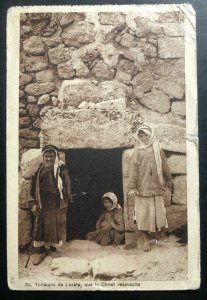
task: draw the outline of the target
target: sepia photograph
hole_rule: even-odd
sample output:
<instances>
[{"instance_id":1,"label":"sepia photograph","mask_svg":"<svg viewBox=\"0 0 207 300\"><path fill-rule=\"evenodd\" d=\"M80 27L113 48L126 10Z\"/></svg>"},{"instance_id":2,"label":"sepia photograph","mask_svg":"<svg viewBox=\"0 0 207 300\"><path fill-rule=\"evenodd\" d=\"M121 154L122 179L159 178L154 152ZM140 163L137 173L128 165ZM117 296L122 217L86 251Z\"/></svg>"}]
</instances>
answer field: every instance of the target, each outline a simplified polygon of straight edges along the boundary
<instances>
[{"instance_id":1,"label":"sepia photograph","mask_svg":"<svg viewBox=\"0 0 207 300\"><path fill-rule=\"evenodd\" d=\"M24 290L160 290L198 289L200 284L199 196L197 111L196 46L196 16L191 4L174 5L46 6L14 7L9 8L7 22L7 126L8 175L7 180L7 222L8 284L11 289Z\"/></svg>"}]
</instances>

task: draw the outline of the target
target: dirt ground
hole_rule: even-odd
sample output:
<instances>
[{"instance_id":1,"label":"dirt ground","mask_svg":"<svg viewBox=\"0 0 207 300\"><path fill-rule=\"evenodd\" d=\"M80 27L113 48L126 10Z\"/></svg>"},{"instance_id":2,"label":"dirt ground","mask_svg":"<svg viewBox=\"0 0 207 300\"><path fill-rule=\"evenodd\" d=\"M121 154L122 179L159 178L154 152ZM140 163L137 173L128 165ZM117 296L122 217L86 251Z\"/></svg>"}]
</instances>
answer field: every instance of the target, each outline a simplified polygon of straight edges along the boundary
<instances>
[{"instance_id":1,"label":"dirt ground","mask_svg":"<svg viewBox=\"0 0 207 300\"><path fill-rule=\"evenodd\" d=\"M149 252L144 252L141 246L139 246L135 249L131 250L125 250L123 245L116 247L108 246L104 247L85 240L74 240L65 244L61 250L61 256L66 257L80 259L86 259L89 261L99 258L103 258L110 255L116 255L118 259L130 261L131 258L136 256L136 280L142 281L157 280L164 280L168 281L185 280L187 275L187 246L177 243L178 239L176 236L172 235L160 242L152 245L152 250ZM66 276L54 276L51 272L51 266L53 258L51 256L47 256L45 260L38 266L33 266L32 262L34 255L32 255L27 268L24 267L27 260L28 255L24 253L19 253L19 274L20 280L29 282L31 281L38 280L38 282L58 282L71 279ZM116 261L112 268L115 268L122 261ZM135 280L135 278L131 276L130 280Z\"/></svg>"}]
</instances>

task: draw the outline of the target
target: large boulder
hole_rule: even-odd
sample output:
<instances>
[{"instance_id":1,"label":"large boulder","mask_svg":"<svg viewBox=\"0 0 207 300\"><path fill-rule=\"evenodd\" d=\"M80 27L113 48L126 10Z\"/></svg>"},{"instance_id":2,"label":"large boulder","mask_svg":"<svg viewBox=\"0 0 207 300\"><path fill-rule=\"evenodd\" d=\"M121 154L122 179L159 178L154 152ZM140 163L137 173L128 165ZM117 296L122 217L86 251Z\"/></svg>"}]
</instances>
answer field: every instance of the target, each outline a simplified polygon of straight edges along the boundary
<instances>
[{"instance_id":1,"label":"large boulder","mask_svg":"<svg viewBox=\"0 0 207 300\"><path fill-rule=\"evenodd\" d=\"M90 23L83 21L79 22L74 22L63 29L62 35L61 36L63 41L65 45L72 47L72 46L78 48L79 48L87 44L91 43L95 41L95 36L96 34L94 30L94 25Z\"/></svg>"},{"instance_id":2,"label":"large boulder","mask_svg":"<svg viewBox=\"0 0 207 300\"><path fill-rule=\"evenodd\" d=\"M174 178L173 183L173 194L172 203L175 204L181 204L186 205L187 203L187 180L186 176L182 175L184 176L178 176Z\"/></svg>"},{"instance_id":3,"label":"large boulder","mask_svg":"<svg viewBox=\"0 0 207 300\"><path fill-rule=\"evenodd\" d=\"M53 275L58 276L65 276L72 279L81 279L91 274L92 273L91 268L91 266L88 260L79 258L59 257L61 258L57 258L53 259L51 266L51 270Z\"/></svg>"},{"instance_id":4,"label":"large boulder","mask_svg":"<svg viewBox=\"0 0 207 300\"><path fill-rule=\"evenodd\" d=\"M61 116L61 110L55 109L51 110L46 113L42 124L41 145L49 144L55 141L57 147L61 147L62 149L79 148L89 148L106 149L131 146L134 144L133 130L135 130L140 123L140 119L139 112L133 112L122 110L111 110L89 109L75 109L65 110Z\"/></svg>"},{"instance_id":5,"label":"large boulder","mask_svg":"<svg viewBox=\"0 0 207 300\"><path fill-rule=\"evenodd\" d=\"M24 179L28 179L29 180L35 173L38 169L42 161L41 149L30 149L23 154L20 164L21 174Z\"/></svg>"},{"instance_id":6,"label":"large boulder","mask_svg":"<svg viewBox=\"0 0 207 300\"><path fill-rule=\"evenodd\" d=\"M184 47L185 43L184 42L184 38L180 37L169 37L168 36L158 39L158 57L163 59L174 58L179 58L184 57Z\"/></svg>"},{"instance_id":7,"label":"large boulder","mask_svg":"<svg viewBox=\"0 0 207 300\"><path fill-rule=\"evenodd\" d=\"M23 49L25 53L31 55L35 55L44 54L44 53L46 49L45 45L42 39L43 38L41 38L37 36L31 36L31 37L23 42Z\"/></svg>"},{"instance_id":8,"label":"large boulder","mask_svg":"<svg viewBox=\"0 0 207 300\"><path fill-rule=\"evenodd\" d=\"M75 79L77 80L64 81L59 91L59 95L58 96L59 100L63 103L65 107L70 106L74 107L78 107L83 101L96 103L101 102L105 100L111 100L119 98L126 98L129 94L129 89L123 84L116 82L108 81L102 82L98 84L87 80Z\"/></svg>"}]
</instances>

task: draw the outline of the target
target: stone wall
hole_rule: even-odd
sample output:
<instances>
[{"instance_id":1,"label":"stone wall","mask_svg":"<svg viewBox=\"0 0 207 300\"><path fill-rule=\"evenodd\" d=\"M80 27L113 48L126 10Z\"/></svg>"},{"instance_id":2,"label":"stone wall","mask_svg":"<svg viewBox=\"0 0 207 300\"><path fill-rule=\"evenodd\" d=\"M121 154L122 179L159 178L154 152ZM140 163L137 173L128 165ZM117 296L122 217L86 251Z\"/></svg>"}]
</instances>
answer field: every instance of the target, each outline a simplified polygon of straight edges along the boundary
<instances>
[{"instance_id":1,"label":"stone wall","mask_svg":"<svg viewBox=\"0 0 207 300\"><path fill-rule=\"evenodd\" d=\"M172 204L183 208L186 204L185 117L184 36L184 18L181 12L157 13L101 13L37 13L21 15L19 100L19 112L20 160L24 152L30 149L37 149L45 143L55 141L62 150L71 147L98 147L93 140L88 145L85 138L90 135L84 134L77 139L85 123L91 136L99 136L102 129L101 138L114 141L110 147L133 147L133 135L140 121L149 123L154 127L157 135L166 153L174 180L173 196L167 204ZM113 128L122 128L123 135L117 139L115 135L121 136L115 132L112 139L107 136ZM114 106L113 101L118 99L120 104ZM99 148L105 148L104 143L99 143ZM91 115L94 122L91 126ZM70 139L66 139L68 133ZM100 130L96 130L96 125Z\"/></svg>"}]
</instances>

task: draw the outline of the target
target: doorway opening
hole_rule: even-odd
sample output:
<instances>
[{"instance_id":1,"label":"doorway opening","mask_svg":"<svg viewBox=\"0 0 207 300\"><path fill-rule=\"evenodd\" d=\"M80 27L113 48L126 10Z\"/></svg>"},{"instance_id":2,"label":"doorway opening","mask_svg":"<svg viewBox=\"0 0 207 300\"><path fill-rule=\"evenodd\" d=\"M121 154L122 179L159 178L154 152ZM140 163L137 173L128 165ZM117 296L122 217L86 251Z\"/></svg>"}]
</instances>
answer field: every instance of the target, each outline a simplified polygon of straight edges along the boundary
<instances>
[{"instance_id":1,"label":"doorway opening","mask_svg":"<svg viewBox=\"0 0 207 300\"><path fill-rule=\"evenodd\" d=\"M95 229L96 222L102 211L103 207L101 199L104 193L109 192L114 192L118 198L119 203L123 208L123 189L122 166L122 154L125 149L123 148L109 149L99 149L86 148L82 149L73 149L65 151L66 157L66 164L71 178L72 186L73 202L68 209L67 218L67 240L76 239L85 239L86 234Z\"/></svg>"}]
</instances>

